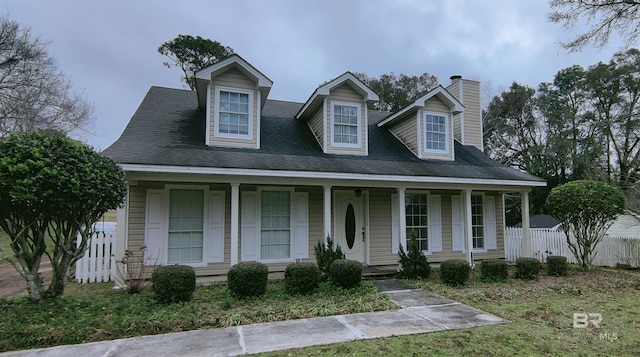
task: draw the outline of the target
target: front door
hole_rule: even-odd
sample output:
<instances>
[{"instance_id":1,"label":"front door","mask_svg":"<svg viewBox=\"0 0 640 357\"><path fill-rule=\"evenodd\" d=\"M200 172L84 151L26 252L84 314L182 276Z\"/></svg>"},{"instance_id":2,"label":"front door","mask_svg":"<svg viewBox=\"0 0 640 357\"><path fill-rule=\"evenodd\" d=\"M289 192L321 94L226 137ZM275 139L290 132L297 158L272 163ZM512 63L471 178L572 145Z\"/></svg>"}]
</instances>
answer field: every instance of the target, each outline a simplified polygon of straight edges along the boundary
<instances>
[{"instance_id":1,"label":"front door","mask_svg":"<svg viewBox=\"0 0 640 357\"><path fill-rule=\"evenodd\" d=\"M336 191L334 203L334 231L335 241L341 248L347 259L353 260L365 263L366 237L365 200L362 194L356 195L355 191Z\"/></svg>"}]
</instances>

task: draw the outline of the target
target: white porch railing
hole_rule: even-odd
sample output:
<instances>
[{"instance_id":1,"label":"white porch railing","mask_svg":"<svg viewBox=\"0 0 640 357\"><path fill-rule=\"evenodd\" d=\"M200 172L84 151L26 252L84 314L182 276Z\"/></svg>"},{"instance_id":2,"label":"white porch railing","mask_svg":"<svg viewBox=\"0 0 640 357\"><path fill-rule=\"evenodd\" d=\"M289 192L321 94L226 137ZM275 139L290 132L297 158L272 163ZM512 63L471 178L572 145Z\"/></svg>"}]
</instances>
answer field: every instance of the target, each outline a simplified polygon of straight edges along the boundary
<instances>
[{"instance_id":1,"label":"white porch railing","mask_svg":"<svg viewBox=\"0 0 640 357\"><path fill-rule=\"evenodd\" d=\"M595 249L596 253L593 264L599 266L607 266L614 267L618 264L628 264L634 267L640 266L640 236L631 237L615 236L606 236ZM531 235L531 244L533 257L536 258L542 262L546 262L546 257L550 255L557 255L566 257L570 263L577 263L577 261L571 252L566 241L566 236L564 232L545 229L530 229ZM505 231L505 259L514 261L518 258L523 256L523 229L519 228L507 227Z\"/></svg>"},{"instance_id":2,"label":"white porch railing","mask_svg":"<svg viewBox=\"0 0 640 357\"><path fill-rule=\"evenodd\" d=\"M116 232L96 232L92 237L84 256L76 262L75 280L79 283L83 283L106 282L111 281L116 269L115 256L115 248ZM77 241L80 242L80 237Z\"/></svg>"}]
</instances>

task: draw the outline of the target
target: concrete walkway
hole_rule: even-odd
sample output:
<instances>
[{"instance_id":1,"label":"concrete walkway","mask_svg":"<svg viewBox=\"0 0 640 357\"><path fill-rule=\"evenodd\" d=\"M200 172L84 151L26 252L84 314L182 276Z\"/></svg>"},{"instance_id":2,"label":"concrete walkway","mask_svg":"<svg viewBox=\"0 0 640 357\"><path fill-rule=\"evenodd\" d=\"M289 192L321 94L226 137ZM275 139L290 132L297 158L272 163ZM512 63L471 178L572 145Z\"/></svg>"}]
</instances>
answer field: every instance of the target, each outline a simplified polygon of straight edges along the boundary
<instances>
[{"instance_id":1,"label":"concrete walkway","mask_svg":"<svg viewBox=\"0 0 640 357\"><path fill-rule=\"evenodd\" d=\"M75 345L70 345L41 349L0 353L1 357L18 356L56 357L83 356L150 356L233 356L345 342L356 340L396 336L503 323L501 318L443 297L414 288L394 279L374 281L376 286L401 308L397 310L325 317L246 325L226 328L181 332Z\"/></svg>"}]
</instances>

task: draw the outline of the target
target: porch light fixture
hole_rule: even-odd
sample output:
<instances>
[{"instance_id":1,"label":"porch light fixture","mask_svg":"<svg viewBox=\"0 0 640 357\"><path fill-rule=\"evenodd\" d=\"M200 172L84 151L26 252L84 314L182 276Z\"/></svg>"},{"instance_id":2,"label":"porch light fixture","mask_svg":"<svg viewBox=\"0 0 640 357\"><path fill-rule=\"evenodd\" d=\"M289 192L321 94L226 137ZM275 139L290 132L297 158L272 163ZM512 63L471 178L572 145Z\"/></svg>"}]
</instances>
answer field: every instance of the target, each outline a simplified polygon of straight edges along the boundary
<instances>
[{"instance_id":1,"label":"porch light fixture","mask_svg":"<svg viewBox=\"0 0 640 357\"><path fill-rule=\"evenodd\" d=\"M356 188L354 192L356 197L359 197L357 198L361 197L362 193L362 190L360 188Z\"/></svg>"}]
</instances>

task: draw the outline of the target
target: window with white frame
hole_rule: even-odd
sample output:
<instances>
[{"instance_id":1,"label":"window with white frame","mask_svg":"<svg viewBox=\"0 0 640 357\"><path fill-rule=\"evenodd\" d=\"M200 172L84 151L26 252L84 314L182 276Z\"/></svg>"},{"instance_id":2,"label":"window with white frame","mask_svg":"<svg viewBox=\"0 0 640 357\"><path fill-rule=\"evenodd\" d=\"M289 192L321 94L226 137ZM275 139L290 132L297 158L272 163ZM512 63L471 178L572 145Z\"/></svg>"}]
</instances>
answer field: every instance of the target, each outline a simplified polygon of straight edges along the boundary
<instances>
[{"instance_id":1,"label":"window with white frame","mask_svg":"<svg viewBox=\"0 0 640 357\"><path fill-rule=\"evenodd\" d=\"M228 90L218 90L218 104L217 108L218 122L218 133L236 136L250 136L251 119L250 106L251 95L247 92L243 92Z\"/></svg>"},{"instance_id":2,"label":"window with white frame","mask_svg":"<svg viewBox=\"0 0 640 357\"><path fill-rule=\"evenodd\" d=\"M291 254L291 191L265 190L261 191L260 202L261 213L260 252L260 258L263 260L276 259L285 259L290 258Z\"/></svg>"},{"instance_id":3,"label":"window with white frame","mask_svg":"<svg viewBox=\"0 0 640 357\"><path fill-rule=\"evenodd\" d=\"M333 144L352 146L357 146L360 144L359 139L359 116L360 118L359 110L360 110L359 106L338 102L340 103L333 103L332 109L333 117Z\"/></svg>"},{"instance_id":4,"label":"window with white frame","mask_svg":"<svg viewBox=\"0 0 640 357\"><path fill-rule=\"evenodd\" d=\"M473 249L484 249L485 247L484 221L483 202L483 195L471 195L471 214Z\"/></svg>"},{"instance_id":5,"label":"window with white frame","mask_svg":"<svg viewBox=\"0 0 640 357\"><path fill-rule=\"evenodd\" d=\"M448 133L447 116L443 114L427 113L425 116L424 126L425 144L425 150L429 152L448 152Z\"/></svg>"},{"instance_id":6,"label":"window with white frame","mask_svg":"<svg viewBox=\"0 0 640 357\"><path fill-rule=\"evenodd\" d=\"M168 247L168 257L167 262L171 264L178 263L199 263L203 262L204 224L204 191L200 189L170 189L169 208Z\"/></svg>"},{"instance_id":7,"label":"window with white frame","mask_svg":"<svg viewBox=\"0 0 640 357\"><path fill-rule=\"evenodd\" d=\"M428 197L426 193L405 193L406 233L407 241L414 233L419 247L423 252L428 250Z\"/></svg>"}]
</instances>

